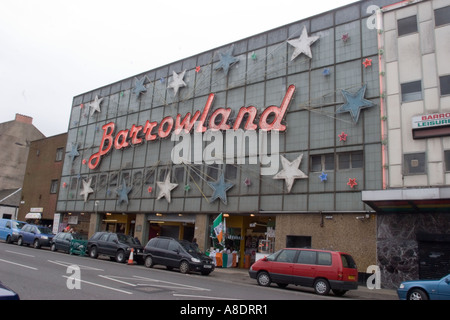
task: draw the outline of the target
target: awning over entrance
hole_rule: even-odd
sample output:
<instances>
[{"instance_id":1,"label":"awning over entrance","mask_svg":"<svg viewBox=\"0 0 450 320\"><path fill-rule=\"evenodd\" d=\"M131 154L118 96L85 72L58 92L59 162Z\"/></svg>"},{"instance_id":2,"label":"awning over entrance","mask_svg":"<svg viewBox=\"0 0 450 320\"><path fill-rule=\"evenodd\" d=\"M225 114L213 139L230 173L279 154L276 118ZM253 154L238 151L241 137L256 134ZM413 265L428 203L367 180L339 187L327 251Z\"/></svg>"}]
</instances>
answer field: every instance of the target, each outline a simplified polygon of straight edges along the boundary
<instances>
[{"instance_id":1,"label":"awning over entrance","mask_svg":"<svg viewBox=\"0 0 450 320\"><path fill-rule=\"evenodd\" d=\"M196 215L181 214L165 213L163 214L149 214L147 218L150 222L175 222L186 223L190 223L194 224L196 219Z\"/></svg>"},{"instance_id":2,"label":"awning over entrance","mask_svg":"<svg viewBox=\"0 0 450 320\"><path fill-rule=\"evenodd\" d=\"M31 213L27 213L25 217L25 219L41 219L41 213L35 212L29 212Z\"/></svg>"},{"instance_id":3,"label":"awning over entrance","mask_svg":"<svg viewBox=\"0 0 450 320\"><path fill-rule=\"evenodd\" d=\"M362 192L362 201L371 207L378 213L450 213L450 188L428 188L420 189L417 188L413 189L393 189L387 190L365 191Z\"/></svg>"}]
</instances>

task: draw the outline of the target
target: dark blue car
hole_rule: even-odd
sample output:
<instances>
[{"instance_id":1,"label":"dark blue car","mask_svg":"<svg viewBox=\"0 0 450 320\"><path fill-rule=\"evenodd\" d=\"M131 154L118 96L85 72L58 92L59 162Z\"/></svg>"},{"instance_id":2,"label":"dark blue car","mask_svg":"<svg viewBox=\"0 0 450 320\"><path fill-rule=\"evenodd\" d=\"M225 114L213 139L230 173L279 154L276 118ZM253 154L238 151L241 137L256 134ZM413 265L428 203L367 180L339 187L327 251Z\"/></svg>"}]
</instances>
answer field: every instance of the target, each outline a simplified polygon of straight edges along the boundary
<instances>
[{"instance_id":1,"label":"dark blue car","mask_svg":"<svg viewBox=\"0 0 450 320\"><path fill-rule=\"evenodd\" d=\"M20 246L24 245L22 244L32 245L36 248L40 248L41 246L45 246L50 247L54 235L48 227L29 224L23 226L19 233L18 244Z\"/></svg>"},{"instance_id":2,"label":"dark blue car","mask_svg":"<svg viewBox=\"0 0 450 320\"><path fill-rule=\"evenodd\" d=\"M20 300L19 295L15 292L5 286L0 282L0 300Z\"/></svg>"},{"instance_id":3,"label":"dark blue car","mask_svg":"<svg viewBox=\"0 0 450 320\"><path fill-rule=\"evenodd\" d=\"M450 273L448 275L439 280L422 280L410 281L402 282L399 287L397 291L398 296L400 300L450 300Z\"/></svg>"}]
</instances>

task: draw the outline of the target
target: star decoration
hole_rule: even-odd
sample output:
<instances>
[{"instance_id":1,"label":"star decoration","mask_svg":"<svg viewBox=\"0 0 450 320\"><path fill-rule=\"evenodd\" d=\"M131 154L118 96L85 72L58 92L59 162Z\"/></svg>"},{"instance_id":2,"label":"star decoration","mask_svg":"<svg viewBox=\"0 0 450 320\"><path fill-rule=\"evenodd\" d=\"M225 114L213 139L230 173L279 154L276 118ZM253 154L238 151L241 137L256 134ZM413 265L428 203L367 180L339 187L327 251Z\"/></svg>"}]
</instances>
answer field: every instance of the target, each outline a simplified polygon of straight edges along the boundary
<instances>
[{"instance_id":1,"label":"star decoration","mask_svg":"<svg viewBox=\"0 0 450 320\"><path fill-rule=\"evenodd\" d=\"M329 68L325 68L322 73L324 76L329 76L331 73Z\"/></svg>"},{"instance_id":2,"label":"star decoration","mask_svg":"<svg viewBox=\"0 0 450 320\"><path fill-rule=\"evenodd\" d=\"M117 189L117 193L119 197L119 199L118 201L120 205L122 202L126 202L127 206L129 202L128 199L128 193L131 191L132 187L128 187L125 181L123 178L121 187Z\"/></svg>"},{"instance_id":3,"label":"star decoration","mask_svg":"<svg viewBox=\"0 0 450 320\"><path fill-rule=\"evenodd\" d=\"M145 77L143 77L139 80L136 80L135 83L135 89L134 87L133 92L138 98L140 95L140 94L147 91L147 89L144 84L145 80Z\"/></svg>"},{"instance_id":4,"label":"star decoration","mask_svg":"<svg viewBox=\"0 0 450 320\"><path fill-rule=\"evenodd\" d=\"M73 158L72 159L72 163L74 161L75 157L76 157L80 155L77 149L78 149L78 145L76 143L72 143L72 147L70 152L69 153L69 157Z\"/></svg>"},{"instance_id":5,"label":"star decoration","mask_svg":"<svg viewBox=\"0 0 450 320\"><path fill-rule=\"evenodd\" d=\"M304 27L301 35L299 39L291 40L286 41L292 46L296 48L295 49L293 55L292 54L291 61L292 61L302 53L312 59L312 54L310 46L320 38L319 36L315 36L309 37L308 34L306 27Z\"/></svg>"},{"instance_id":6,"label":"star decoration","mask_svg":"<svg viewBox=\"0 0 450 320\"><path fill-rule=\"evenodd\" d=\"M290 162L285 158L280 155L283 169L272 178L275 179L285 179L286 185L289 194L295 181L295 179L305 179L309 177L299 169L300 164L302 160L303 155L302 153L299 157L292 162Z\"/></svg>"},{"instance_id":7,"label":"star decoration","mask_svg":"<svg viewBox=\"0 0 450 320\"><path fill-rule=\"evenodd\" d=\"M224 173L222 173L219 178L216 182L208 182L208 184L214 191L212 196L210 199L210 204L218 198L220 198L225 205L227 205L227 197L226 192L234 186L234 184L226 182L225 181L224 177Z\"/></svg>"},{"instance_id":8,"label":"star decoration","mask_svg":"<svg viewBox=\"0 0 450 320\"><path fill-rule=\"evenodd\" d=\"M346 34L343 34L341 38L344 43L346 43L349 39L350 38L348 33L344 33Z\"/></svg>"},{"instance_id":9,"label":"star decoration","mask_svg":"<svg viewBox=\"0 0 450 320\"><path fill-rule=\"evenodd\" d=\"M247 187L251 186L251 180L247 177L244 181L244 183Z\"/></svg>"},{"instance_id":10,"label":"star decoration","mask_svg":"<svg viewBox=\"0 0 450 320\"><path fill-rule=\"evenodd\" d=\"M348 134L347 134L344 132L342 132L342 133L338 135L339 139L339 141L343 141L345 142L347 138Z\"/></svg>"},{"instance_id":11,"label":"star decoration","mask_svg":"<svg viewBox=\"0 0 450 320\"><path fill-rule=\"evenodd\" d=\"M151 193L153 189L152 186L149 186L147 190L149 194L150 193Z\"/></svg>"},{"instance_id":12,"label":"star decoration","mask_svg":"<svg viewBox=\"0 0 450 320\"><path fill-rule=\"evenodd\" d=\"M168 88L172 88L174 91L174 96L177 95L178 91L180 87L185 87L186 85L186 84L183 80L186 70L185 70L178 75L174 70L173 73L173 77L172 82L169 83Z\"/></svg>"},{"instance_id":13,"label":"star decoration","mask_svg":"<svg viewBox=\"0 0 450 320\"><path fill-rule=\"evenodd\" d=\"M372 59L370 59L366 58L363 62L364 67L367 68L370 66L372 66Z\"/></svg>"},{"instance_id":14,"label":"star decoration","mask_svg":"<svg viewBox=\"0 0 450 320\"><path fill-rule=\"evenodd\" d=\"M240 60L232 55L232 54L234 47L233 45L231 48L224 53L219 53L220 57L220 60L218 64L215 68L215 70L217 70L221 69L226 73L224 74L228 75L229 68L236 63Z\"/></svg>"},{"instance_id":15,"label":"star decoration","mask_svg":"<svg viewBox=\"0 0 450 320\"><path fill-rule=\"evenodd\" d=\"M169 173L166 178L164 182L157 181L157 185L160 189L159 196L158 194L157 200L162 199L160 198L165 197L169 204L171 201L171 191L177 187L179 185L170 182L170 173Z\"/></svg>"},{"instance_id":16,"label":"star decoration","mask_svg":"<svg viewBox=\"0 0 450 320\"><path fill-rule=\"evenodd\" d=\"M191 188L189 184L186 184L184 187L185 192L191 191L190 190Z\"/></svg>"},{"instance_id":17,"label":"star decoration","mask_svg":"<svg viewBox=\"0 0 450 320\"><path fill-rule=\"evenodd\" d=\"M322 172L320 176L319 177L321 181L322 182L327 181L327 175L329 174L327 174L323 172Z\"/></svg>"},{"instance_id":18,"label":"star decoration","mask_svg":"<svg viewBox=\"0 0 450 320\"><path fill-rule=\"evenodd\" d=\"M346 103L340 107L336 112L339 113L350 112L352 118L355 124L359 119L361 109L369 108L375 105L370 101L365 99L364 97L367 85L365 85L357 91L355 94L353 94L345 90L342 90L342 93L346 101Z\"/></svg>"},{"instance_id":19,"label":"star decoration","mask_svg":"<svg viewBox=\"0 0 450 320\"><path fill-rule=\"evenodd\" d=\"M84 202L87 202L89 194L94 192L94 191L91 187L92 180L92 176L88 181L82 180L83 185L83 189L80 193L81 196L84 196Z\"/></svg>"},{"instance_id":20,"label":"star decoration","mask_svg":"<svg viewBox=\"0 0 450 320\"><path fill-rule=\"evenodd\" d=\"M195 69L196 73L199 73L201 69L200 65L199 67L198 65Z\"/></svg>"},{"instance_id":21,"label":"star decoration","mask_svg":"<svg viewBox=\"0 0 450 320\"><path fill-rule=\"evenodd\" d=\"M98 96L96 96L94 101L89 104L89 105L91 112L91 116L93 116L93 115L96 111L100 113L101 112L100 108L100 104L101 104L104 98L99 99Z\"/></svg>"},{"instance_id":22,"label":"star decoration","mask_svg":"<svg viewBox=\"0 0 450 320\"><path fill-rule=\"evenodd\" d=\"M349 178L349 180L347 184L349 186L353 189L356 185L358 185L356 181L356 178L352 179L353 178Z\"/></svg>"}]
</instances>

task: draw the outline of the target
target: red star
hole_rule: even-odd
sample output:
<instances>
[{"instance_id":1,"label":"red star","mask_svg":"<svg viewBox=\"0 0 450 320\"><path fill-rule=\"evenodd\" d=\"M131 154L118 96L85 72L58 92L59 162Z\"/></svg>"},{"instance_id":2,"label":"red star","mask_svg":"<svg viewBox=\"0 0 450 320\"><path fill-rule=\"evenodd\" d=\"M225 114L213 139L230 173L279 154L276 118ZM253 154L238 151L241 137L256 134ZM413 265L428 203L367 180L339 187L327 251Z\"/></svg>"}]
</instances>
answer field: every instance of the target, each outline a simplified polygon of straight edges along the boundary
<instances>
[{"instance_id":1,"label":"red star","mask_svg":"<svg viewBox=\"0 0 450 320\"><path fill-rule=\"evenodd\" d=\"M85 159L82 160L83 165L85 165L87 162L87 160Z\"/></svg>"},{"instance_id":2,"label":"red star","mask_svg":"<svg viewBox=\"0 0 450 320\"><path fill-rule=\"evenodd\" d=\"M372 66L372 59L370 59L366 58L364 62L363 60L363 64L365 67L366 68L370 66Z\"/></svg>"},{"instance_id":3,"label":"red star","mask_svg":"<svg viewBox=\"0 0 450 320\"><path fill-rule=\"evenodd\" d=\"M354 186L358 185L356 181L356 178L352 179L353 178L349 178L349 180L347 184L349 186L350 186L353 190Z\"/></svg>"},{"instance_id":4,"label":"red star","mask_svg":"<svg viewBox=\"0 0 450 320\"><path fill-rule=\"evenodd\" d=\"M338 135L340 140L338 141L346 141L348 134L347 134L344 132L343 132L339 135Z\"/></svg>"},{"instance_id":5,"label":"red star","mask_svg":"<svg viewBox=\"0 0 450 320\"><path fill-rule=\"evenodd\" d=\"M200 72L201 67L199 66L198 65L195 69L195 70L197 73Z\"/></svg>"},{"instance_id":6,"label":"red star","mask_svg":"<svg viewBox=\"0 0 450 320\"><path fill-rule=\"evenodd\" d=\"M151 193L152 191L152 187L150 187L152 186L148 187L148 193Z\"/></svg>"}]
</instances>

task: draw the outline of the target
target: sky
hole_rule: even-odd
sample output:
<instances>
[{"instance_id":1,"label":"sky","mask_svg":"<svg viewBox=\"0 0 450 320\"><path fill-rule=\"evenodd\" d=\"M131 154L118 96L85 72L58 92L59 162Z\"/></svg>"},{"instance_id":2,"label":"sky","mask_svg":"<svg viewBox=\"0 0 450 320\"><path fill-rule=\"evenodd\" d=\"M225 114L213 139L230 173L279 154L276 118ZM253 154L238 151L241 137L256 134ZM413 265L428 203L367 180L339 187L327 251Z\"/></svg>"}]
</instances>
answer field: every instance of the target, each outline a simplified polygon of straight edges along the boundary
<instances>
[{"instance_id":1,"label":"sky","mask_svg":"<svg viewBox=\"0 0 450 320\"><path fill-rule=\"evenodd\" d=\"M73 98L78 95L188 57L297 21L352 3L357 0L325 0L315 1L285 0L269 1L229 0L225 1L205 0L127 0L81 0L73 1L51 0L0 0L0 123L14 120L16 113L32 117L34 126L47 137L67 132Z\"/></svg>"}]
</instances>

